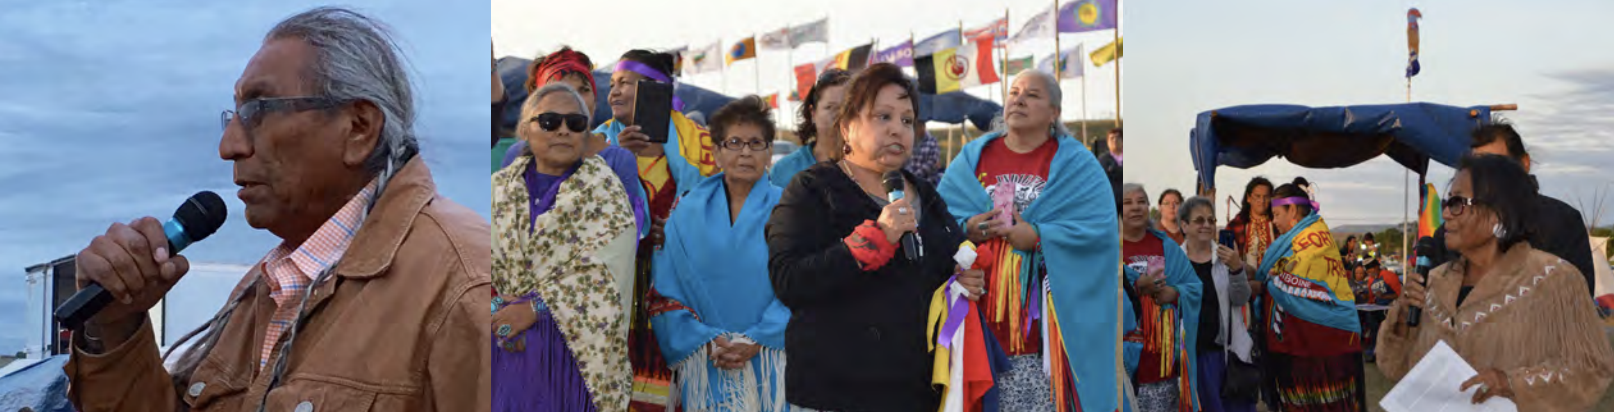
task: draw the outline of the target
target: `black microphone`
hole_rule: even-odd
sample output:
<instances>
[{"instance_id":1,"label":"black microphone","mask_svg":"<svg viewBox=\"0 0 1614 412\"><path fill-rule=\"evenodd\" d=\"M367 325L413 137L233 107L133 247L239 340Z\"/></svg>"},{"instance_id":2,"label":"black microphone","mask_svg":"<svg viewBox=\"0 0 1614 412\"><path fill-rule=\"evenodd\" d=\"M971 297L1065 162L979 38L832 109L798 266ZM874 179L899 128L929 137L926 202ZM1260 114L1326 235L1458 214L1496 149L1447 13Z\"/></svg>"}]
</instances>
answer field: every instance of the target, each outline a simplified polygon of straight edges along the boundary
<instances>
[{"instance_id":1,"label":"black microphone","mask_svg":"<svg viewBox=\"0 0 1614 412\"><path fill-rule=\"evenodd\" d=\"M205 239L216 231L224 223L227 213L226 207L219 195L210 191L202 191L188 198L174 213L172 218L163 224L164 231L170 256L177 254L192 243ZM54 311L54 318L65 327L72 330L79 330L83 323L96 314L114 299L100 284L90 283L75 293Z\"/></svg>"},{"instance_id":2,"label":"black microphone","mask_svg":"<svg viewBox=\"0 0 1614 412\"><path fill-rule=\"evenodd\" d=\"M890 171L883 175L883 187L887 191L889 202L895 202L905 197L904 189L905 185L901 171ZM907 232L902 235L900 239L906 258L910 261L917 261L921 255L915 234L912 232Z\"/></svg>"},{"instance_id":3,"label":"black microphone","mask_svg":"<svg viewBox=\"0 0 1614 412\"><path fill-rule=\"evenodd\" d=\"M1421 286L1427 287L1427 278L1429 273L1432 260L1430 258L1431 254L1435 253L1435 247L1433 238L1425 236L1419 239L1416 245L1415 251L1416 255L1416 271L1422 278ZM1413 306L1409 308L1406 322L1409 327L1418 327L1420 323L1421 313L1421 308Z\"/></svg>"}]
</instances>

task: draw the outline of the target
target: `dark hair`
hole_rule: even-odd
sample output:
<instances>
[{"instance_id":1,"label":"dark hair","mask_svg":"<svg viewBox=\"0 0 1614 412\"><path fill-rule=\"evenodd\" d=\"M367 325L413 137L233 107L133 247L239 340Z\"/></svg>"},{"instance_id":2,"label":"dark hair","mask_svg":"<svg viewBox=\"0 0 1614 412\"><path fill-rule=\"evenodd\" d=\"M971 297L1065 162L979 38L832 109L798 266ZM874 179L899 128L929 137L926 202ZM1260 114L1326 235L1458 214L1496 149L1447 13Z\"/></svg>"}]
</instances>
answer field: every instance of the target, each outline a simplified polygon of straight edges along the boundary
<instances>
[{"instance_id":1,"label":"dark hair","mask_svg":"<svg viewBox=\"0 0 1614 412\"><path fill-rule=\"evenodd\" d=\"M1369 261L1364 265L1367 269L1377 269L1381 267L1380 263L1377 258Z\"/></svg>"},{"instance_id":2,"label":"dark hair","mask_svg":"<svg viewBox=\"0 0 1614 412\"><path fill-rule=\"evenodd\" d=\"M1291 183L1303 189L1309 189L1311 185L1308 180L1303 177L1296 177Z\"/></svg>"},{"instance_id":3,"label":"dark hair","mask_svg":"<svg viewBox=\"0 0 1614 412\"><path fill-rule=\"evenodd\" d=\"M1520 161L1529 155L1523 145L1521 137L1509 123L1482 125L1471 132L1471 139L1470 148L1476 148L1491 144L1500 139L1505 142L1509 157L1516 161Z\"/></svg>"},{"instance_id":4,"label":"dark hair","mask_svg":"<svg viewBox=\"0 0 1614 412\"><path fill-rule=\"evenodd\" d=\"M1274 186L1269 180L1263 177L1257 176L1249 181L1246 186L1243 196L1240 198L1241 208L1235 219L1235 220L1248 222L1250 219L1249 215L1251 210L1251 206L1248 200L1249 197L1257 187L1264 186L1271 190ZM1265 217L1271 219L1271 209L1269 206Z\"/></svg>"},{"instance_id":5,"label":"dark hair","mask_svg":"<svg viewBox=\"0 0 1614 412\"><path fill-rule=\"evenodd\" d=\"M1535 214L1534 206L1537 190L1530 178L1519 163L1505 156L1485 154L1465 156L1459 163L1458 172L1467 171L1473 186L1472 199L1475 205L1482 206L1494 212L1505 233L1499 240L1500 250L1505 251L1515 244L1529 239L1531 230L1527 224L1527 217Z\"/></svg>"},{"instance_id":6,"label":"dark hair","mask_svg":"<svg viewBox=\"0 0 1614 412\"><path fill-rule=\"evenodd\" d=\"M818 132L813 117L813 113L818 107L818 103L822 96L823 90L832 87L844 85L853 77L850 72L836 68L830 68L820 75L815 83L806 96L802 98L802 103L799 107L798 120L796 127L796 134L801 141L803 145L811 145L815 144Z\"/></svg>"},{"instance_id":7,"label":"dark hair","mask_svg":"<svg viewBox=\"0 0 1614 412\"><path fill-rule=\"evenodd\" d=\"M1374 234L1370 232L1371 233L1365 233L1363 237L1363 241L1375 241L1376 243L1375 239Z\"/></svg>"},{"instance_id":8,"label":"dark hair","mask_svg":"<svg viewBox=\"0 0 1614 412\"><path fill-rule=\"evenodd\" d=\"M1121 127L1117 127L1112 129L1107 134L1114 135L1118 138L1122 138L1122 129Z\"/></svg>"},{"instance_id":9,"label":"dark hair","mask_svg":"<svg viewBox=\"0 0 1614 412\"><path fill-rule=\"evenodd\" d=\"M762 129L764 139L771 142L775 139L776 126L773 120L769 105L756 95L748 95L727 104L715 111L709 121L708 126L714 147L721 146L723 141L727 138L728 128L743 124L752 124Z\"/></svg>"},{"instance_id":10,"label":"dark hair","mask_svg":"<svg viewBox=\"0 0 1614 412\"><path fill-rule=\"evenodd\" d=\"M1180 202L1184 200L1183 194L1177 190L1173 188L1168 188L1161 192L1157 200L1157 204L1163 204L1166 196L1170 195L1174 195L1178 198Z\"/></svg>"},{"instance_id":11,"label":"dark hair","mask_svg":"<svg viewBox=\"0 0 1614 412\"><path fill-rule=\"evenodd\" d=\"M1350 244L1349 243L1357 240L1357 239L1356 235L1349 235L1346 240L1346 244Z\"/></svg>"},{"instance_id":12,"label":"dark hair","mask_svg":"<svg viewBox=\"0 0 1614 412\"><path fill-rule=\"evenodd\" d=\"M905 95L898 98L907 100L914 106L915 118L913 126L915 139L922 139L924 135L923 124L916 119L920 118L918 111L918 92L913 82L906 77L898 66L888 63L879 63L870 66L852 77L847 93L847 102L842 107L834 123L837 132L852 121L859 119L861 112L873 106L879 91L887 85L896 85L903 89ZM843 136L843 142L847 141Z\"/></svg>"},{"instance_id":13,"label":"dark hair","mask_svg":"<svg viewBox=\"0 0 1614 412\"><path fill-rule=\"evenodd\" d=\"M560 50L547 54L538 56L530 62L525 71L527 75L527 79L524 83L524 89L530 93L537 88L536 72L548 58L561 55L567 52L573 52L580 57L580 62L592 69L594 65L587 55L574 50L569 46L562 46ZM593 87L593 85L588 86Z\"/></svg>"},{"instance_id":14,"label":"dark hair","mask_svg":"<svg viewBox=\"0 0 1614 412\"><path fill-rule=\"evenodd\" d=\"M1277 199L1297 197L1310 200L1309 196L1300 186L1295 183L1289 183L1281 186L1274 190L1272 198ZM1294 204L1293 206L1301 208L1301 212L1299 215L1303 217L1309 215L1314 211L1310 203ZM1303 182L1303 178L1297 178L1297 181Z\"/></svg>"},{"instance_id":15,"label":"dark hair","mask_svg":"<svg viewBox=\"0 0 1614 412\"><path fill-rule=\"evenodd\" d=\"M675 64L675 58L671 53L656 52L640 49L635 49L624 53L621 57L622 60L628 60L644 64L662 73L667 75L669 79L676 78L678 74L674 72Z\"/></svg>"}]
</instances>

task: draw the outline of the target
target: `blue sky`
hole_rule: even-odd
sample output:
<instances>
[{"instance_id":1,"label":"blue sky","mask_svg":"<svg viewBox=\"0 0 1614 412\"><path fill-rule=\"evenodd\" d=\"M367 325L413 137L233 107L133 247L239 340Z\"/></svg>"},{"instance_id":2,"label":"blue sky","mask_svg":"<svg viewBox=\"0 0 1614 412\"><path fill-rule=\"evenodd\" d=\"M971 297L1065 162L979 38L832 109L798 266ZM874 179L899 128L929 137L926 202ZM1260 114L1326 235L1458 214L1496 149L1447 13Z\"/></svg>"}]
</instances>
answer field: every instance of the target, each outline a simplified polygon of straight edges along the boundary
<instances>
[{"instance_id":1,"label":"blue sky","mask_svg":"<svg viewBox=\"0 0 1614 412\"><path fill-rule=\"evenodd\" d=\"M1519 111L1502 113L1523 134L1545 193L1575 205L1584 200L1587 223L1597 211L1588 210L1597 193L1608 189L1607 171L1614 155L1614 26L1606 22L1614 13L1614 2L1591 0L1510 1L1492 0L1445 1L1299 2L1274 0L1224 1L1151 0L1132 3L1122 17L1129 34L1123 68L1123 108L1128 134L1127 180L1143 183L1153 195L1167 186L1191 191L1194 181L1187 136L1198 112L1240 104L1283 103L1321 106L1404 102L1407 94L1403 74L1406 57L1405 13L1410 6L1421 9L1421 74L1412 79L1412 99L1462 106L1517 103ZM1331 170L1304 170L1277 159L1252 170L1221 168L1217 175L1219 196L1239 196L1245 182L1257 173L1285 183L1300 174L1316 184L1330 223L1392 223L1402 218L1403 168L1383 157L1355 167ZM1435 163L1428 179L1444 192L1452 169ZM1613 207L1603 207L1601 225L1614 224Z\"/></svg>"},{"instance_id":2,"label":"blue sky","mask_svg":"<svg viewBox=\"0 0 1614 412\"><path fill-rule=\"evenodd\" d=\"M285 17L322 4L313 2L96 1L30 2L0 0L0 101L0 193L0 298L0 353L9 354L22 348L24 331L25 267L77 252L113 222L149 215L165 219L182 200L199 190L215 190L225 198L232 217L217 234L185 251L192 261L252 264L279 241L272 235L245 225L231 176L231 164L218 158L219 112L232 106L232 85L270 27ZM487 54L488 36L485 3L383 1L348 2L354 8L391 25L413 70L422 150L442 194L487 216L489 211L486 150L488 82ZM181 281L180 290L229 292L233 277L200 278ZM221 299L189 297L196 307L169 307L169 311L213 312Z\"/></svg>"}]
</instances>

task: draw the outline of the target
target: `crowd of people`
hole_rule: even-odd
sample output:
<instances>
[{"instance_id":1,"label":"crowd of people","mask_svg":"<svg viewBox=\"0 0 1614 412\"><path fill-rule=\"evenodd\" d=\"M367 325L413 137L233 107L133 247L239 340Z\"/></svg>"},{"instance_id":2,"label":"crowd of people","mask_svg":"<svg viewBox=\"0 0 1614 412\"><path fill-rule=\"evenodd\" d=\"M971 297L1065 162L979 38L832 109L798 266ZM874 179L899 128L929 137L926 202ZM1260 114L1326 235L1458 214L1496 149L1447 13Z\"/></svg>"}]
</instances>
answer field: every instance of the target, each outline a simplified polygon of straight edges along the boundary
<instances>
[{"instance_id":1,"label":"crowd of people","mask_svg":"<svg viewBox=\"0 0 1614 412\"><path fill-rule=\"evenodd\" d=\"M1014 78L995 130L963 146L947 168L919 118L917 85L895 65L876 64L855 72L827 69L805 97L794 128L803 145L774 164L771 154L779 130L765 101L743 96L698 121L675 107L666 143L653 143L633 121L636 90L641 81L675 83L673 55L643 50L627 51L613 69L609 90L594 90L589 57L565 48L536 58L527 69L526 96L510 140L495 135L492 349L494 410L775 411L934 410L943 402L928 316L938 289L957 284L978 309L991 365L992 391L967 397L969 404L1007 411L1113 410L1119 407L1117 302L1118 278L1080 274L1114 266L1119 255L1112 187L1120 168L1101 166L1093 151L1074 139L1060 121L1062 94L1056 77L1031 70ZM597 127L589 128L597 93L609 98L610 118ZM966 267L954 258L965 247L980 256ZM495 114L506 95L495 72ZM1104 348L1114 349L1075 357L1068 348ZM1119 157L1119 130L1109 139Z\"/></svg>"},{"instance_id":2,"label":"crowd of people","mask_svg":"<svg viewBox=\"0 0 1614 412\"><path fill-rule=\"evenodd\" d=\"M1127 363L1140 411L1254 411L1258 402L1275 411L1357 411L1367 409L1365 364L1374 363L1389 378L1398 380L1438 342L1445 341L1480 372L1459 384L1463 391L1475 387L1472 403L1505 396L1524 410L1585 410L1598 402L1614 374L1614 356L1590 295L1590 251L1578 213L1539 193L1521 140L1510 124L1479 126L1472 134L1472 152L1462 160L1442 208L1444 224L1436 233L1429 274L1391 272L1370 233L1336 242L1304 177L1276 187L1267 178L1255 177L1246 184L1239 213L1218 231L1213 200L1165 189L1156 197L1159 219L1150 219L1150 196L1140 184L1126 184L1121 188L1125 287L1136 320L1127 323ZM1423 310L1424 322L1412 327L1406 319L1411 308Z\"/></svg>"}]
</instances>

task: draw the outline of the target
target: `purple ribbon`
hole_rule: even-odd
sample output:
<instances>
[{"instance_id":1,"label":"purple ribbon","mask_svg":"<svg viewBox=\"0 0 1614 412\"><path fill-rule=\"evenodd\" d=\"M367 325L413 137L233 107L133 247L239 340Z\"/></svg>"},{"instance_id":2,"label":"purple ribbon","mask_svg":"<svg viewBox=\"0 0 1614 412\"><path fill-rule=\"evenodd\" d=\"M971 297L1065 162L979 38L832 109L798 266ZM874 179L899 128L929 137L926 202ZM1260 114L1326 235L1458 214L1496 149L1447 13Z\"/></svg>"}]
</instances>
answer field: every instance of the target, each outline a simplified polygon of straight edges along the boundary
<instances>
[{"instance_id":1,"label":"purple ribbon","mask_svg":"<svg viewBox=\"0 0 1614 412\"><path fill-rule=\"evenodd\" d=\"M968 300L960 297L951 306L948 317L944 323L941 334L938 338L938 344L945 348L951 349L952 338L962 326L968 310ZM944 299L952 295L951 286L957 278L956 274L943 284L949 285L948 292L944 294Z\"/></svg>"},{"instance_id":2,"label":"purple ribbon","mask_svg":"<svg viewBox=\"0 0 1614 412\"><path fill-rule=\"evenodd\" d=\"M1286 205L1295 205L1306 204L1312 207L1314 212L1320 212L1320 206L1316 201L1296 196L1298 197L1291 197L1276 199L1272 200L1272 206L1274 207Z\"/></svg>"},{"instance_id":3,"label":"purple ribbon","mask_svg":"<svg viewBox=\"0 0 1614 412\"><path fill-rule=\"evenodd\" d=\"M672 84L673 80L666 74L649 66L639 62L628 60L621 60L616 67L615 71L621 71L625 70L634 72L659 82ZM673 110L682 112L684 107L684 102L674 94L673 99Z\"/></svg>"},{"instance_id":4,"label":"purple ribbon","mask_svg":"<svg viewBox=\"0 0 1614 412\"><path fill-rule=\"evenodd\" d=\"M1041 314L1042 300L1046 294L1039 292L1043 290L1038 286L1044 281L1033 277L1032 294L1030 301L1030 317L1033 322L1026 322L1024 333L1029 334L1033 325L1036 321L1041 319Z\"/></svg>"}]
</instances>

